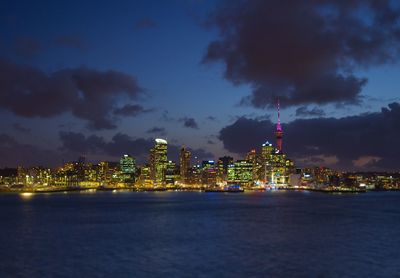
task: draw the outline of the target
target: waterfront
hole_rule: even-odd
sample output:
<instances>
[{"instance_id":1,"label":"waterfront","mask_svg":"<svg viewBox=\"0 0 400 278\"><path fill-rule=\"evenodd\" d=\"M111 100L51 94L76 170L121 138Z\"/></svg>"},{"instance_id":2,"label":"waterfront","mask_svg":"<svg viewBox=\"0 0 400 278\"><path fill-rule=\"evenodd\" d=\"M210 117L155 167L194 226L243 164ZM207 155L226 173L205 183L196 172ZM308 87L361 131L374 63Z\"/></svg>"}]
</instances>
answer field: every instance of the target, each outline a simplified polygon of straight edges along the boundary
<instances>
[{"instance_id":1,"label":"waterfront","mask_svg":"<svg viewBox=\"0 0 400 278\"><path fill-rule=\"evenodd\" d=\"M1 243L0 256L0 273L2 277L94 277L110 276L121 277L187 277L189 273L191 277L282 277L286 276L313 277L392 277L400 275L399 259L400 192L372 192L368 194L326 194L315 192L270 191L235 194L192 192L78 192L43 194L0 194Z\"/></svg>"}]
</instances>

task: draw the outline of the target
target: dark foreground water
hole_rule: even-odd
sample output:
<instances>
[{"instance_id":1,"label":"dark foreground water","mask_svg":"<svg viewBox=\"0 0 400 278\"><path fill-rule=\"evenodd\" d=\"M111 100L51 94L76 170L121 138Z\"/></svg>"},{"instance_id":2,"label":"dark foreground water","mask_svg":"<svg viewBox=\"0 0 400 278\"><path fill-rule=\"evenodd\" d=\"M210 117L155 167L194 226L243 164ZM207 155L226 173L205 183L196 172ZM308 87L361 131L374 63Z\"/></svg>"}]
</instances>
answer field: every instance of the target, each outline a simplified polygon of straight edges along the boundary
<instances>
[{"instance_id":1,"label":"dark foreground water","mask_svg":"<svg viewBox=\"0 0 400 278\"><path fill-rule=\"evenodd\" d=\"M268 192L237 194L181 192L139 193L131 192L103 192L99 193L37 194L31 197L14 194L0 195L0 277L237 277L400 277L400 192L336 195L301 192Z\"/></svg>"}]
</instances>

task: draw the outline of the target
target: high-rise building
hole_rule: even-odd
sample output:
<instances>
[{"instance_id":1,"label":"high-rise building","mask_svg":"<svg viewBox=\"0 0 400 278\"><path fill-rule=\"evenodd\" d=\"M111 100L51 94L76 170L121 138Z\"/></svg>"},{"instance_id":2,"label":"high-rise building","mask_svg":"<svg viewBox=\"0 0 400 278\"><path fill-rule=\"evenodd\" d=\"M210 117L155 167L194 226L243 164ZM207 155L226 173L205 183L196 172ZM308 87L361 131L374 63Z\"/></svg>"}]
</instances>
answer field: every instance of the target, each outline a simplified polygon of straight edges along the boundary
<instances>
[{"instance_id":1,"label":"high-rise building","mask_svg":"<svg viewBox=\"0 0 400 278\"><path fill-rule=\"evenodd\" d=\"M277 143L277 150L280 152L282 152L282 145L283 131L280 120L280 104L278 99L277 110L278 116L278 120L277 122L275 134Z\"/></svg>"},{"instance_id":2,"label":"high-rise building","mask_svg":"<svg viewBox=\"0 0 400 278\"><path fill-rule=\"evenodd\" d=\"M288 159L286 158L286 154L282 153L277 150L272 156L271 166L271 179L270 183L276 186L288 185L287 184L288 182L289 168L287 164L288 163Z\"/></svg>"},{"instance_id":3,"label":"high-rise building","mask_svg":"<svg viewBox=\"0 0 400 278\"><path fill-rule=\"evenodd\" d=\"M199 165L195 165L191 167L190 167L188 171L187 182L187 183L197 187L200 186L201 180L201 170Z\"/></svg>"},{"instance_id":4,"label":"high-rise building","mask_svg":"<svg viewBox=\"0 0 400 278\"><path fill-rule=\"evenodd\" d=\"M176 163L172 161L168 161L166 165L165 176L165 183L169 186L174 185L176 180L177 180L177 175L178 173Z\"/></svg>"},{"instance_id":5,"label":"high-rise building","mask_svg":"<svg viewBox=\"0 0 400 278\"><path fill-rule=\"evenodd\" d=\"M109 169L109 165L108 162L104 161L101 161L98 165L98 181L99 181L101 185L107 184L110 179Z\"/></svg>"},{"instance_id":6,"label":"high-rise building","mask_svg":"<svg viewBox=\"0 0 400 278\"><path fill-rule=\"evenodd\" d=\"M246 160L237 160L234 164L234 182L243 186L251 186L253 182L253 164L250 162Z\"/></svg>"},{"instance_id":7,"label":"high-rise building","mask_svg":"<svg viewBox=\"0 0 400 278\"><path fill-rule=\"evenodd\" d=\"M205 185L211 186L216 184L217 180L217 170L215 166L215 161L213 160L209 160L207 161L203 161L202 163L201 172L201 176L202 184Z\"/></svg>"},{"instance_id":8,"label":"high-rise building","mask_svg":"<svg viewBox=\"0 0 400 278\"><path fill-rule=\"evenodd\" d=\"M184 146L181 148L179 160L180 166L180 179L183 183L187 182L188 178L188 173L190 166L191 153L187 150L185 146Z\"/></svg>"},{"instance_id":9,"label":"high-rise building","mask_svg":"<svg viewBox=\"0 0 400 278\"><path fill-rule=\"evenodd\" d=\"M138 181L138 185L142 187L150 187L153 185L153 181L151 177L151 167L147 166L149 165L145 165L140 168L140 173Z\"/></svg>"},{"instance_id":10,"label":"high-rise building","mask_svg":"<svg viewBox=\"0 0 400 278\"><path fill-rule=\"evenodd\" d=\"M120 160L120 164L121 176L123 181L134 181L135 179L136 165L135 160L136 159L131 156L127 154L126 154L122 156Z\"/></svg>"},{"instance_id":11,"label":"high-rise building","mask_svg":"<svg viewBox=\"0 0 400 278\"><path fill-rule=\"evenodd\" d=\"M165 184L165 172L168 160L167 159L167 141L163 139L155 139L155 145L150 151L150 158L151 176L153 180L155 186L160 186L164 184Z\"/></svg>"},{"instance_id":12,"label":"high-rise building","mask_svg":"<svg viewBox=\"0 0 400 278\"><path fill-rule=\"evenodd\" d=\"M126 154L122 156L120 160L120 164L121 172L125 174L134 174L136 169L135 158L127 154Z\"/></svg>"},{"instance_id":13,"label":"high-rise building","mask_svg":"<svg viewBox=\"0 0 400 278\"><path fill-rule=\"evenodd\" d=\"M259 179L265 183L267 183L271 181L271 173L273 165L272 166L273 156L275 152L275 148L272 145L272 144L267 141L266 143L262 144L261 151L261 166L259 169Z\"/></svg>"},{"instance_id":14,"label":"high-rise building","mask_svg":"<svg viewBox=\"0 0 400 278\"><path fill-rule=\"evenodd\" d=\"M217 164L217 178L218 182L222 182L227 180L228 169L228 165L233 164L233 158L229 156L219 157Z\"/></svg>"},{"instance_id":15,"label":"high-rise building","mask_svg":"<svg viewBox=\"0 0 400 278\"><path fill-rule=\"evenodd\" d=\"M25 185L26 183L26 173L25 169L21 166L18 166L17 169L17 178L16 180L18 184L20 184Z\"/></svg>"},{"instance_id":16,"label":"high-rise building","mask_svg":"<svg viewBox=\"0 0 400 278\"><path fill-rule=\"evenodd\" d=\"M250 162L255 162L256 160L256 149L253 149L249 151L246 155L245 160L249 161Z\"/></svg>"},{"instance_id":17,"label":"high-rise building","mask_svg":"<svg viewBox=\"0 0 400 278\"><path fill-rule=\"evenodd\" d=\"M260 164L260 157L258 156L257 155L256 149L251 149L246 155L245 160L252 164L252 178L254 181L259 180L259 174L260 170L262 167L262 161Z\"/></svg>"},{"instance_id":18,"label":"high-rise building","mask_svg":"<svg viewBox=\"0 0 400 278\"><path fill-rule=\"evenodd\" d=\"M235 183L235 166L232 162L232 164L227 165L227 176L226 178L228 183Z\"/></svg>"}]
</instances>

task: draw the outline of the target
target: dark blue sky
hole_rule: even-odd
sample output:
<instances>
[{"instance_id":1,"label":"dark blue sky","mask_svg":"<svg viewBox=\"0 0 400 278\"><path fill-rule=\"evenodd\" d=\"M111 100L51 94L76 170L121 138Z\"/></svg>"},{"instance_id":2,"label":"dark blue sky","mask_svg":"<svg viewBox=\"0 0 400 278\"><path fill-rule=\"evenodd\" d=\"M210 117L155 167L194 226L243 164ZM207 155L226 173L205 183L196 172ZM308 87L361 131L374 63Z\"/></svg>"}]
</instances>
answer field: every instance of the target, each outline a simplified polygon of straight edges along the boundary
<instances>
[{"instance_id":1,"label":"dark blue sky","mask_svg":"<svg viewBox=\"0 0 400 278\"><path fill-rule=\"evenodd\" d=\"M116 159L122 151L144 158L148 150L126 149L118 148L112 138L117 134L129 136L126 148L145 148L152 137L165 137L175 146L185 144L207 159L229 154L239 158L244 151L229 147L228 139L223 137L221 131L236 125L239 119L251 119L260 123L277 118L274 109L276 95L282 99L284 129L294 126L298 119L338 119L370 113L380 116L382 107L399 101L398 29L398 7L390 1L378 5L354 1L354 6L337 4L341 1L326 1L326 5L316 7L303 1L284 8L276 1L242 1L237 3L220 1L176 1L12 1L3 1L0 5L0 55L3 65L0 69L10 72L6 80L0 80L0 93L6 95L0 108L4 147L0 166L13 166L17 164L56 163L82 153L92 159ZM336 167L353 167L359 159L367 161L362 167L382 160L388 154L374 152L372 144L343 162L334 152L341 153L343 148L307 155L307 147L293 144L298 135L293 133L293 137L283 137L290 150L300 163L320 162ZM77 104L72 99L52 102L74 77L86 84L78 89L76 98L84 98L83 104ZM113 78L101 75L110 71L132 78L140 89L131 88L132 83L116 86ZM115 96L97 100L97 86L111 86L107 93ZM26 76L37 76L24 70L28 67L37 73L45 84L35 91L38 85ZM247 148L256 143L253 138L237 138ZM332 30L314 28L322 18ZM258 131L265 134L265 140L273 141L272 130ZM318 148L327 143L316 140L312 146ZM21 90L10 93L10 89L22 83ZM42 112L58 105L59 112ZM305 150L297 154L294 145ZM365 31L365 36L356 36L361 30ZM147 143L139 144L137 139L143 139ZM268 16L272 11L280 17ZM308 16L307 11L319 11ZM363 23L345 26L350 22ZM353 16L343 16L349 11ZM57 158L49 159L50 154Z\"/></svg>"}]
</instances>

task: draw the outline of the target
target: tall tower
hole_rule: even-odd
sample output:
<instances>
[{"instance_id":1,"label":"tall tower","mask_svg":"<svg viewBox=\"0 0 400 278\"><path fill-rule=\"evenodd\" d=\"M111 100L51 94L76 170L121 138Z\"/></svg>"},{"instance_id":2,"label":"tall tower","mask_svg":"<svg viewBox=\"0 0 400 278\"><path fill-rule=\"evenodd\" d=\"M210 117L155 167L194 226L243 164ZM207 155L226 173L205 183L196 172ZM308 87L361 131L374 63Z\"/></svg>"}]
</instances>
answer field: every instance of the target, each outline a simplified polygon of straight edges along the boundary
<instances>
[{"instance_id":1,"label":"tall tower","mask_svg":"<svg viewBox=\"0 0 400 278\"><path fill-rule=\"evenodd\" d=\"M280 103L278 98L277 108L278 118L278 119L276 127L275 136L276 134L277 145L277 149L280 151L278 152L282 152L282 143L283 131L281 126L280 117Z\"/></svg>"}]
</instances>

